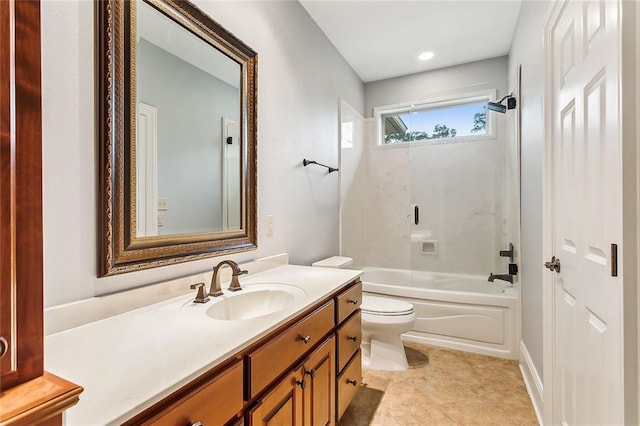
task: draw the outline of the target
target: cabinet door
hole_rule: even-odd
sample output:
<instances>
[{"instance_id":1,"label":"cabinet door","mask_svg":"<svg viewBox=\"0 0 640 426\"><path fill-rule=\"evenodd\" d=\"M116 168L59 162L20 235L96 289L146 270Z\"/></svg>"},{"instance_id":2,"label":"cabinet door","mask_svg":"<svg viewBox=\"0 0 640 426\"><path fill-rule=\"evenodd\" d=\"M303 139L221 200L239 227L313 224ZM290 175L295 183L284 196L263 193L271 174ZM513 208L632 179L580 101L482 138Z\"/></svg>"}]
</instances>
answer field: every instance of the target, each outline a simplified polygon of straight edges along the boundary
<instances>
[{"instance_id":1,"label":"cabinet door","mask_svg":"<svg viewBox=\"0 0 640 426\"><path fill-rule=\"evenodd\" d=\"M0 356L0 390L4 391L11 387L43 375L43 292L42 241L41 161L42 155L41 130L40 1L0 1L0 251Z\"/></svg>"},{"instance_id":2,"label":"cabinet door","mask_svg":"<svg viewBox=\"0 0 640 426\"><path fill-rule=\"evenodd\" d=\"M304 385L303 372L303 367L297 369L292 371L279 382L275 386L271 391L266 394L248 414L248 422L249 426L303 426L303 389Z\"/></svg>"},{"instance_id":3,"label":"cabinet door","mask_svg":"<svg viewBox=\"0 0 640 426\"><path fill-rule=\"evenodd\" d=\"M312 426L335 425L335 339L333 336L328 339L319 347L312 352L308 359L304 363L305 382L304 391L304 411L305 425Z\"/></svg>"}]
</instances>

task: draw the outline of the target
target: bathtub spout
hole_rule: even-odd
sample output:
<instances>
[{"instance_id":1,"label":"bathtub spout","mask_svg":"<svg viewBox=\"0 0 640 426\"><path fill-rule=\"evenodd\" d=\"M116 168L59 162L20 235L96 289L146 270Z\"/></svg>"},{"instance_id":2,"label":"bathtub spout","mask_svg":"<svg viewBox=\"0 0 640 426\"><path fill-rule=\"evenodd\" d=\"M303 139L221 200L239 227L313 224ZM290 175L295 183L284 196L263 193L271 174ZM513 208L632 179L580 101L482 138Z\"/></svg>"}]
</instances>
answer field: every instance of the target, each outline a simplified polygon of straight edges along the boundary
<instances>
[{"instance_id":1,"label":"bathtub spout","mask_svg":"<svg viewBox=\"0 0 640 426\"><path fill-rule=\"evenodd\" d=\"M491 272L489 278L488 276L488 281L493 283L494 279L500 279L506 281L513 284L513 275L505 274L499 274L495 275L492 273Z\"/></svg>"}]
</instances>

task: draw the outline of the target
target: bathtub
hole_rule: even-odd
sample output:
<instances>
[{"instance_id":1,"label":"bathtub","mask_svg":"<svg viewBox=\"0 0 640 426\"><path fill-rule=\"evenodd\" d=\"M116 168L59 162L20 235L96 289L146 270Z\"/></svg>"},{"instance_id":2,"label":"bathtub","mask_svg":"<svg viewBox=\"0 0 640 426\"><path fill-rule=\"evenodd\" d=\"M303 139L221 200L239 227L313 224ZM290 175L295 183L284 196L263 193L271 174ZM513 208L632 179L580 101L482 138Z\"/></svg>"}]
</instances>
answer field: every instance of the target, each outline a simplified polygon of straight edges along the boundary
<instances>
[{"instance_id":1,"label":"bathtub","mask_svg":"<svg viewBox=\"0 0 640 426\"><path fill-rule=\"evenodd\" d=\"M370 267L364 267L362 276L363 290L367 293L381 295L409 302L414 305L417 318L413 330L403 335L403 339L412 341L510 359L519 359L520 323L520 299L518 286L499 280L492 282L487 281L487 276L462 275Z\"/></svg>"}]
</instances>

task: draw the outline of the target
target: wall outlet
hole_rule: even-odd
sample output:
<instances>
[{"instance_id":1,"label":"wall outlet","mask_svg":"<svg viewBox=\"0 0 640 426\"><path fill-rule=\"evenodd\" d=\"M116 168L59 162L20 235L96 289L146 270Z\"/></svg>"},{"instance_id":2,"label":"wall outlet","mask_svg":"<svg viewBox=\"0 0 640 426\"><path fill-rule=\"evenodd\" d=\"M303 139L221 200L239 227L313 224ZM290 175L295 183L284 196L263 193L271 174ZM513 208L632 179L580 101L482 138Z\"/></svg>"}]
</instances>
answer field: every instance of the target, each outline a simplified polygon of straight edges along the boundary
<instances>
[{"instance_id":1,"label":"wall outlet","mask_svg":"<svg viewBox=\"0 0 640 426\"><path fill-rule=\"evenodd\" d=\"M164 211L168 210L168 203L167 198L158 198L158 210Z\"/></svg>"},{"instance_id":2,"label":"wall outlet","mask_svg":"<svg viewBox=\"0 0 640 426\"><path fill-rule=\"evenodd\" d=\"M164 215L162 214L158 214L157 221L159 223L157 223L159 227L164 226Z\"/></svg>"},{"instance_id":3,"label":"wall outlet","mask_svg":"<svg viewBox=\"0 0 640 426\"><path fill-rule=\"evenodd\" d=\"M265 218L265 232L267 237L272 237L274 233L273 219L273 215L267 215Z\"/></svg>"}]
</instances>

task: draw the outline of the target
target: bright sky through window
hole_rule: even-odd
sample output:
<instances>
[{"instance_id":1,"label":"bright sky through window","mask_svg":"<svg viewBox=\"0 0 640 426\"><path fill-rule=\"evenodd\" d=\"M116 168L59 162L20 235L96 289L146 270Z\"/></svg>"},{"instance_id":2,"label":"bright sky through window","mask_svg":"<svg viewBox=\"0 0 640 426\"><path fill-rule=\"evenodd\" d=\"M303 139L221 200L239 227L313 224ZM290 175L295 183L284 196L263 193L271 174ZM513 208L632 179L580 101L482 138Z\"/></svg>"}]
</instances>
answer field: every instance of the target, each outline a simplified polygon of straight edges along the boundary
<instances>
[{"instance_id":1,"label":"bright sky through window","mask_svg":"<svg viewBox=\"0 0 640 426\"><path fill-rule=\"evenodd\" d=\"M455 138L469 136L479 136L486 135L488 131L486 125L486 101L474 101L474 102L423 109L412 107L409 111L383 115L385 134L385 144L400 143L419 140L446 138Z\"/></svg>"}]
</instances>

